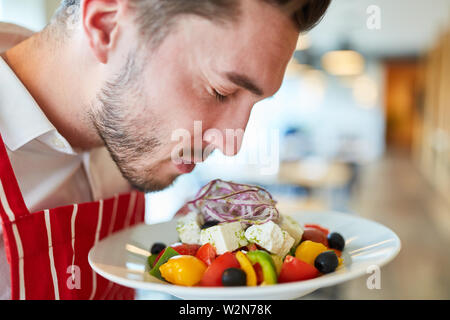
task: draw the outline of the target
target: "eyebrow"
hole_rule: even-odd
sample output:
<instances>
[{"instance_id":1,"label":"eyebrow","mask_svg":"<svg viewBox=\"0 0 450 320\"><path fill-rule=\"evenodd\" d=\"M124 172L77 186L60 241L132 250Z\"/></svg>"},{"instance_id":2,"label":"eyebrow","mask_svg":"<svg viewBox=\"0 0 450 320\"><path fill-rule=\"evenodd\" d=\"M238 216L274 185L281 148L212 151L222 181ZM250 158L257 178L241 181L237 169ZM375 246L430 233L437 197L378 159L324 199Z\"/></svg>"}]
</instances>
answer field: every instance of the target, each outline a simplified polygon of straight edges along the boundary
<instances>
[{"instance_id":1,"label":"eyebrow","mask_svg":"<svg viewBox=\"0 0 450 320\"><path fill-rule=\"evenodd\" d=\"M226 75L229 80L235 84L253 93L258 96L263 96L264 94L263 90L259 87L249 78L247 76L232 72L230 72L226 74Z\"/></svg>"}]
</instances>

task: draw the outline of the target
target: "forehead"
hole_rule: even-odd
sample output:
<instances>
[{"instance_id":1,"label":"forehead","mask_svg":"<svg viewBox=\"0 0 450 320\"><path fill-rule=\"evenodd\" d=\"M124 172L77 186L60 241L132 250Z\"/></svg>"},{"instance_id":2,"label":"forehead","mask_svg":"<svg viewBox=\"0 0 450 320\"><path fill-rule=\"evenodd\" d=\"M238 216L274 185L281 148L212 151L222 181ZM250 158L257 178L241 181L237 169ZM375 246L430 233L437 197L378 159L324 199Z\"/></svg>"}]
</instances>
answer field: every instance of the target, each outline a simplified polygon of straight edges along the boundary
<instances>
[{"instance_id":1,"label":"forehead","mask_svg":"<svg viewBox=\"0 0 450 320\"><path fill-rule=\"evenodd\" d=\"M171 44L180 47L175 50L179 55L181 50L188 61L184 61L187 65L191 65L207 67L216 72L238 72L258 81L264 86L265 91L270 94L277 90L282 80L286 66L291 58L297 42L298 34L296 27L290 19L277 8L260 0L243 0L241 4L239 19L222 24L198 17L184 17L179 21L177 30L173 35L168 37L166 44L171 48Z\"/></svg>"},{"instance_id":2,"label":"forehead","mask_svg":"<svg viewBox=\"0 0 450 320\"><path fill-rule=\"evenodd\" d=\"M229 29L228 45L231 50L228 51L230 63L239 64L241 69L251 74L258 71L260 77L282 77L287 64L291 58L297 42L298 37L298 33L295 26L288 16L283 13L279 9L260 0L251 0L249 1L242 1L242 15L235 27Z\"/></svg>"}]
</instances>

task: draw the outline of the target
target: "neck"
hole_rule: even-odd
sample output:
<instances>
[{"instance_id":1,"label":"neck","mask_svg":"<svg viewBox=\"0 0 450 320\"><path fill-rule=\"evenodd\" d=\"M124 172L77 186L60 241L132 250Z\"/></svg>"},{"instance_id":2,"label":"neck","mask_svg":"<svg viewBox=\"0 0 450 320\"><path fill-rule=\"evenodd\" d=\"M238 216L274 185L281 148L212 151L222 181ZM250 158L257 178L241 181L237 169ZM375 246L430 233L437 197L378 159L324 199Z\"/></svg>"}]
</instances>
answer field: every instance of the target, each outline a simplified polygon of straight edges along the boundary
<instances>
[{"instance_id":1,"label":"neck","mask_svg":"<svg viewBox=\"0 0 450 320\"><path fill-rule=\"evenodd\" d=\"M88 117L88 111L97 91L94 80L90 74L90 68L83 66L79 62L87 62L88 58L80 56L73 43L81 40L74 38L57 45L52 42L56 41L44 34L37 34L14 47L5 53L6 61L24 85L40 107L46 116L62 136L76 149L87 150L101 146L102 142Z\"/></svg>"}]
</instances>

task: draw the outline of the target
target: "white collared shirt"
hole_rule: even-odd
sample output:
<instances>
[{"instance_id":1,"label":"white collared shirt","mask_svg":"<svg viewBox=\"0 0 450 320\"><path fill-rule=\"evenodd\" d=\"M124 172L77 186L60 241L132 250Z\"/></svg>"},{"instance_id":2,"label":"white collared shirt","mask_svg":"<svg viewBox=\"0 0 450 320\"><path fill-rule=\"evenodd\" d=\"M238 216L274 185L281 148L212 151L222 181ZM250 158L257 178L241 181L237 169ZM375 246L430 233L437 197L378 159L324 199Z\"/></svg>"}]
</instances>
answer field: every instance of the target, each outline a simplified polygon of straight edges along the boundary
<instances>
[{"instance_id":1,"label":"white collared shirt","mask_svg":"<svg viewBox=\"0 0 450 320\"><path fill-rule=\"evenodd\" d=\"M65 138L58 132L45 115L22 83L4 60L0 57L0 131L8 153L12 166L26 205L31 212L35 212L45 209L78 203L88 202L111 197L118 193L130 192L130 185L122 176L105 148L100 148L87 152L78 152L72 148ZM0 225L0 299L10 299L10 281L9 266L6 260L1 227ZM11 38L19 40L24 38L10 32L15 29L9 25L0 23L0 48L7 49L5 44L12 45Z\"/></svg>"}]
</instances>

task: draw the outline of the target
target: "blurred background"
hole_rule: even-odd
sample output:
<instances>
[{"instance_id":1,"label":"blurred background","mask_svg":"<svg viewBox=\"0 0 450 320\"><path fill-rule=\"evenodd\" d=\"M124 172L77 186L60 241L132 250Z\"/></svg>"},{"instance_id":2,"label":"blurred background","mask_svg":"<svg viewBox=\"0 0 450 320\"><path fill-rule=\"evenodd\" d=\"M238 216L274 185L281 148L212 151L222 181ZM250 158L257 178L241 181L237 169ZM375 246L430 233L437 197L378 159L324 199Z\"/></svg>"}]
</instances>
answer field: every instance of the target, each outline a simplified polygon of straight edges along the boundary
<instances>
[{"instance_id":1,"label":"blurred background","mask_svg":"<svg viewBox=\"0 0 450 320\"><path fill-rule=\"evenodd\" d=\"M285 214L301 211L340 211L378 221L395 231L402 241L402 250L395 260L381 270L381 290L368 290L365 277L338 286L317 291L304 299L450 299L450 97L450 0L333 0L329 12L318 27L301 37L280 91L273 97L256 105L250 119L241 151L238 156L230 159L215 153L192 173L181 178L168 190L148 195L147 224L170 220L184 202L192 197L202 185L216 178L261 185L269 190L278 201L278 209ZM44 27L59 4L60 0L0 0L0 21L14 22L37 32ZM171 298L151 293L141 293L141 299Z\"/></svg>"}]
</instances>

